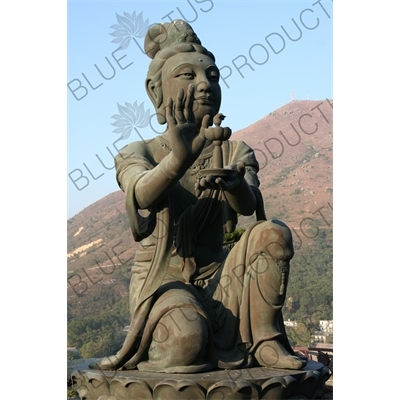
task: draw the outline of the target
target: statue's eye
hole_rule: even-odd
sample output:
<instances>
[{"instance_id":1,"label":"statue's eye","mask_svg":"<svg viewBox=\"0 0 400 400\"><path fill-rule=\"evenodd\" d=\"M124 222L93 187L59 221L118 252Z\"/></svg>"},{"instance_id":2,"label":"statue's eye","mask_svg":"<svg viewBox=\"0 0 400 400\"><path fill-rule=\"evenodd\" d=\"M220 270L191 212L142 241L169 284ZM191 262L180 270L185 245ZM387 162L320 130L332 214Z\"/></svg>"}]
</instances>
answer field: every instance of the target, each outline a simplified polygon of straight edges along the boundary
<instances>
[{"instance_id":1,"label":"statue's eye","mask_svg":"<svg viewBox=\"0 0 400 400\"><path fill-rule=\"evenodd\" d=\"M177 73L177 77L188 79L193 79L195 75L192 71L181 71L178 75Z\"/></svg>"},{"instance_id":2,"label":"statue's eye","mask_svg":"<svg viewBox=\"0 0 400 400\"><path fill-rule=\"evenodd\" d=\"M209 80L214 82L218 82L220 77L219 70L215 68L210 68L208 71L207 75Z\"/></svg>"},{"instance_id":3,"label":"statue's eye","mask_svg":"<svg viewBox=\"0 0 400 400\"><path fill-rule=\"evenodd\" d=\"M209 80L217 82L219 81L219 74L217 73L211 73L209 76Z\"/></svg>"}]
</instances>

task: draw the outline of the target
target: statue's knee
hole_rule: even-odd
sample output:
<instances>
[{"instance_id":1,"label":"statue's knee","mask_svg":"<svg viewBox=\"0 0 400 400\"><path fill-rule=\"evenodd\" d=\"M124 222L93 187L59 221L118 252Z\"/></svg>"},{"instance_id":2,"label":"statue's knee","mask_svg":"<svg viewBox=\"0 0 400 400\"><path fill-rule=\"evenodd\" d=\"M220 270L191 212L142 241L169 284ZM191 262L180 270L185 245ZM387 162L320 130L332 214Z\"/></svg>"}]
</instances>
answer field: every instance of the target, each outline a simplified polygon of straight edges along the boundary
<instances>
[{"instance_id":1,"label":"statue's knee","mask_svg":"<svg viewBox=\"0 0 400 400\"><path fill-rule=\"evenodd\" d=\"M253 238L257 242L256 246L258 251L265 253L274 259L288 261L292 258L294 254L292 234L288 226L282 222L277 220L273 220L269 221L266 221L258 225Z\"/></svg>"},{"instance_id":2,"label":"statue's knee","mask_svg":"<svg viewBox=\"0 0 400 400\"><path fill-rule=\"evenodd\" d=\"M149 350L149 360L161 363L166 367L173 366L184 366L191 365L202 359L205 355L205 351L208 337L207 324L205 318L192 308L177 308L172 310L162 317L154 330L153 335L152 343Z\"/></svg>"}]
</instances>

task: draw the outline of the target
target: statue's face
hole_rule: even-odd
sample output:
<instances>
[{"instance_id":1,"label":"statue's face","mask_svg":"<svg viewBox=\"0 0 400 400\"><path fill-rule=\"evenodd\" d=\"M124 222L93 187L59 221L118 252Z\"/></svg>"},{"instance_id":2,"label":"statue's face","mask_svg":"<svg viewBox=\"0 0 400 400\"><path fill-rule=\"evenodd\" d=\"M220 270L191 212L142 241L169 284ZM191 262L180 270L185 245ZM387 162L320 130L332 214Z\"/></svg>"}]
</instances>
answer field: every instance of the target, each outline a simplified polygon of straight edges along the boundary
<instances>
[{"instance_id":1,"label":"statue's face","mask_svg":"<svg viewBox=\"0 0 400 400\"><path fill-rule=\"evenodd\" d=\"M219 83L219 71L213 60L206 55L195 52L189 52L187 53L180 53L173 56L165 62L162 71L163 108L165 107L168 97L171 97L175 102L180 88L184 88L185 98L190 84L194 84L194 95L193 110L196 124L200 127L202 119L206 114L210 114L211 120L219 111L221 100L221 89Z\"/></svg>"}]
</instances>

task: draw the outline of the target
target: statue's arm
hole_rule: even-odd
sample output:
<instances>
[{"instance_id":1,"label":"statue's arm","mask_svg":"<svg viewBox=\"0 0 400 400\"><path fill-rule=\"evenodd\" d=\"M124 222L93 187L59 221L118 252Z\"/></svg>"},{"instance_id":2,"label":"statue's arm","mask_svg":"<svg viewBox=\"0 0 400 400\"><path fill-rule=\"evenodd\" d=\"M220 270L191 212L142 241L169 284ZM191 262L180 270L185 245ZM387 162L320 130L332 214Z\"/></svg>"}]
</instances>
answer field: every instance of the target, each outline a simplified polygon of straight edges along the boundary
<instances>
[{"instance_id":1,"label":"statue's arm","mask_svg":"<svg viewBox=\"0 0 400 400\"><path fill-rule=\"evenodd\" d=\"M244 177L246 172L246 167L244 163L240 161L232 167L237 170L237 178L238 182L236 186L229 190L225 190L224 194L227 201L233 210L242 215L247 216L252 215L256 209L257 203L256 197L252 189Z\"/></svg>"},{"instance_id":2,"label":"statue's arm","mask_svg":"<svg viewBox=\"0 0 400 400\"><path fill-rule=\"evenodd\" d=\"M174 157L172 153L170 153L160 161L161 162L141 178L136 185L136 200L139 206L139 208L144 209L148 208L160 202L169 192L184 174L186 172L181 167L180 163Z\"/></svg>"},{"instance_id":3,"label":"statue's arm","mask_svg":"<svg viewBox=\"0 0 400 400\"><path fill-rule=\"evenodd\" d=\"M222 190L226 200L232 209L238 213L247 216L251 215L257 210L258 204L257 196L259 183L257 176L259 166L252 149L243 142L225 142L222 147L223 151L224 164L229 166L236 172L228 177L221 177L209 175L199 180L195 186L195 190L204 191L207 189Z\"/></svg>"},{"instance_id":4,"label":"statue's arm","mask_svg":"<svg viewBox=\"0 0 400 400\"><path fill-rule=\"evenodd\" d=\"M147 209L159 203L168 193L185 172L185 170L180 163L171 152L158 163L154 160L154 156L157 151L157 145L147 145L142 142L134 142L123 148L115 158L117 174L117 181L122 190L126 193L129 185L135 184L135 188L134 192L135 202L139 209Z\"/></svg>"},{"instance_id":5,"label":"statue's arm","mask_svg":"<svg viewBox=\"0 0 400 400\"><path fill-rule=\"evenodd\" d=\"M225 196L232 209L238 213L244 215L252 215L255 211L258 219L266 219L263 205L262 196L259 187L260 183L257 174L259 170L259 166L253 150L244 141L233 142L229 141L223 146L224 152L224 164L229 165L237 172L233 179L235 183L224 191Z\"/></svg>"}]
</instances>

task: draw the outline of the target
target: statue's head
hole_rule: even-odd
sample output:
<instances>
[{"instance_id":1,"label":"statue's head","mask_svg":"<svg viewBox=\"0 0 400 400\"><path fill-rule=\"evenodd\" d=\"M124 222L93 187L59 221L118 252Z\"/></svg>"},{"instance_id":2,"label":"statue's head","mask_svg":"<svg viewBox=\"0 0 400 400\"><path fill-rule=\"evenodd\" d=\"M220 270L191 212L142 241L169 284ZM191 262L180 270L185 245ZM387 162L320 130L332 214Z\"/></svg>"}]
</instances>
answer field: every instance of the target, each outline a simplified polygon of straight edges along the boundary
<instances>
[{"instance_id":1,"label":"statue's head","mask_svg":"<svg viewBox=\"0 0 400 400\"><path fill-rule=\"evenodd\" d=\"M198 126L204 115L209 114L213 118L219 111L221 100L221 89L219 83L219 71L215 63L215 56L201 45L200 41L190 25L181 20L176 20L171 23L155 24L149 30L145 39L145 51L152 60L150 64L146 81L146 90L156 110L158 121L161 125L166 123L165 112L166 102L170 96L175 102L179 88L183 88L185 95L190 84L195 86L193 110Z\"/></svg>"}]
</instances>

